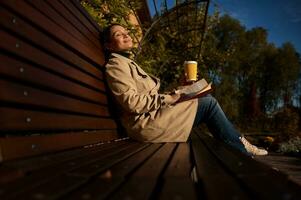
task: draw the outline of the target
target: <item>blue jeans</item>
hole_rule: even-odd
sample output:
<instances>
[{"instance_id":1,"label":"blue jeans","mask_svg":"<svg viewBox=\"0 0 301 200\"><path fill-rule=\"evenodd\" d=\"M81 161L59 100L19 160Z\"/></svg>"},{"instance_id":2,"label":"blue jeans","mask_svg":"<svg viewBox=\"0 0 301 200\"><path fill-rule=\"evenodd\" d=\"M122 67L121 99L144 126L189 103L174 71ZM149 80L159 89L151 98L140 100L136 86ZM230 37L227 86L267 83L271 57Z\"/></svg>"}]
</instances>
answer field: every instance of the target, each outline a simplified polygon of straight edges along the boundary
<instances>
[{"instance_id":1,"label":"blue jeans","mask_svg":"<svg viewBox=\"0 0 301 200\"><path fill-rule=\"evenodd\" d=\"M198 126L200 123L204 122L214 137L219 139L233 147L237 149L246 154L248 154L244 146L241 142L239 136L240 138L240 135L237 130L233 127L232 123L228 120L220 106L215 98L210 95L205 95L207 96L201 97L198 100L198 106L196 115L194 123L194 127Z\"/></svg>"}]
</instances>

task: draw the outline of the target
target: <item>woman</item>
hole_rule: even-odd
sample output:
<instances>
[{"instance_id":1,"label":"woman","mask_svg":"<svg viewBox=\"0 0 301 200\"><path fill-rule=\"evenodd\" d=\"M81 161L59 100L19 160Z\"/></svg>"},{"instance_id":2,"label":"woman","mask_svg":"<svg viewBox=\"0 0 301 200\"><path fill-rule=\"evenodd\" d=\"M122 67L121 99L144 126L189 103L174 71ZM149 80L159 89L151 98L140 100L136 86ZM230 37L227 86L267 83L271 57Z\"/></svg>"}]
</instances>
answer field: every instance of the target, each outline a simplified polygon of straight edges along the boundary
<instances>
[{"instance_id":1,"label":"woman","mask_svg":"<svg viewBox=\"0 0 301 200\"><path fill-rule=\"evenodd\" d=\"M110 53L108 61L106 65L106 77L109 86L117 103L118 108L121 114L120 116L122 124L126 129L129 136L134 139L145 142L186 142L193 126L198 126L201 122L205 122L213 135L217 138L249 155L266 155L267 151L250 144L245 138L241 137L228 120L224 114L218 103L211 95L179 103L176 103L180 97L179 93L170 95L158 93L160 85L160 80L146 73L132 60L128 58L129 52L133 46L132 38L129 35L127 30L122 25L114 24L109 27L103 32L104 44L106 50Z\"/></svg>"}]
</instances>

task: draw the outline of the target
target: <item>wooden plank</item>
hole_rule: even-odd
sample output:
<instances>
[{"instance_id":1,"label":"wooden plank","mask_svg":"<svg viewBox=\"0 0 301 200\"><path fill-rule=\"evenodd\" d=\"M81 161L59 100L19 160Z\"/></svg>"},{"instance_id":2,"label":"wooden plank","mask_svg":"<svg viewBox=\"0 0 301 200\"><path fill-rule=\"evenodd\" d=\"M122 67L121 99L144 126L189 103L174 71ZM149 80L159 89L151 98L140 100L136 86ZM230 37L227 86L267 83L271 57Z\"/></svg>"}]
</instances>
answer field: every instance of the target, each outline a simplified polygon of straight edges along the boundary
<instances>
[{"instance_id":1,"label":"wooden plank","mask_svg":"<svg viewBox=\"0 0 301 200\"><path fill-rule=\"evenodd\" d=\"M127 182L110 196L109 199L152 199L156 194L156 184L161 182L160 176L172 153L175 148L175 143L165 143L163 147L161 148L149 159L139 168L130 176L128 178ZM159 185L158 187L160 187L160 183Z\"/></svg>"},{"instance_id":2,"label":"wooden plank","mask_svg":"<svg viewBox=\"0 0 301 200\"><path fill-rule=\"evenodd\" d=\"M42 154L50 152L63 150L72 148L82 146L93 143L97 143L99 142L106 141L118 138L117 130L101 130L97 131L86 132L74 133L66 133L47 135L23 136L0 137L0 148L1 156L0 154L1 161L8 160Z\"/></svg>"},{"instance_id":3,"label":"wooden plank","mask_svg":"<svg viewBox=\"0 0 301 200\"><path fill-rule=\"evenodd\" d=\"M1 1L0 3L5 6L8 7L13 10L17 13L33 23L44 31L50 34L59 41L72 49L72 51L76 52L77 54L82 55L90 61L97 65L102 66L104 63L104 59L103 54L96 52L85 46L73 37L69 37L71 36L63 30L56 24L39 12L29 5L24 1L15 0L11 0L9 1ZM16 9L18 8L23 8L21 9Z\"/></svg>"},{"instance_id":4,"label":"wooden plank","mask_svg":"<svg viewBox=\"0 0 301 200\"><path fill-rule=\"evenodd\" d=\"M22 170L9 167L8 167L1 165L0 168L0 191L1 189L1 185L6 183L12 180L14 180L18 178L23 177L25 174Z\"/></svg>"},{"instance_id":5,"label":"wooden plank","mask_svg":"<svg viewBox=\"0 0 301 200\"><path fill-rule=\"evenodd\" d=\"M58 12L50 5L44 1L39 1L27 0L28 3L36 9L38 10L55 23L63 29L69 34L71 35L84 45L90 48L95 51L100 51L102 50L95 45L91 42L91 41L75 28L79 24L81 24L78 20L74 27L63 17L61 13L68 13L68 9L63 9ZM57 0L53 0L49 2L58 2ZM91 38L92 34L90 34Z\"/></svg>"},{"instance_id":6,"label":"wooden plank","mask_svg":"<svg viewBox=\"0 0 301 200\"><path fill-rule=\"evenodd\" d=\"M269 152L269 156L257 156L253 159L255 159L272 167L273 169L281 171L289 176L287 177L301 186L301 158L290 155L288 155L280 153L275 153Z\"/></svg>"},{"instance_id":7,"label":"wooden plank","mask_svg":"<svg viewBox=\"0 0 301 200\"><path fill-rule=\"evenodd\" d=\"M99 134L100 138L96 138L90 143L86 145L68 149L58 150L52 151L49 153L44 153L38 156L33 156L16 160L7 161L3 162L0 167L0 171L2 171L2 167L10 168L15 169L21 170L25 174L27 174L40 169L45 168L51 165L53 166L59 163L76 158L96 152L104 151L106 149L112 149L120 147L125 144L129 144L133 142L127 138L122 138L114 139L119 136L112 130L112 138L105 138L105 136L109 134L109 131L98 131L84 134ZM68 136L67 134L74 134L72 133L60 133L63 135L66 134L66 139ZM83 132L79 132L78 134L83 134ZM82 137L84 138L87 136L85 135ZM63 141L58 143L64 143ZM71 140L72 141L72 136Z\"/></svg>"},{"instance_id":8,"label":"wooden plank","mask_svg":"<svg viewBox=\"0 0 301 200\"><path fill-rule=\"evenodd\" d=\"M94 179L88 183L84 186L73 192L63 197L67 200L68 199L72 200L72 199L89 197L91 199L104 199L107 197L126 181L128 176L132 173L141 165L155 153L163 144L152 144L140 151L131 156L127 159L121 162L120 162L104 171L102 174L98 175L99 178Z\"/></svg>"},{"instance_id":9,"label":"wooden plank","mask_svg":"<svg viewBox=\"0 0 301 200\"><path fill-rule=\"evenodd\" d=\"M230 147L226 146L220 142L202 134L197 135L203 140L206 145L225 167L240 181L241 185L246 188L254 194L256 199L282 199L286 198L293 199L300 199L301 193L300 186L288 179L287 175L286 175L256 161L251 157L245 155L233 149L230 151Z\"/></svg>"},{"instance_id":10,"label":"wooden plank","mask_svg":"<svg viewBox=\"0 0 301 200\"><path fill-rule=\"evenodd\" d=\"M92 15L89 15L85 9L80 4L77 0L71 0L72 4L79 10L82 15L84 15L84 17L89 21L84 23L86 24L88 23L92 23L90 24L98 31L96 32L101 32L100 28L96 21L90 16Z\"/></svg>"},{"instance_id":11,"label":"wooden plank","mask_svg":"<svg viewBox=\"0 0 301 200\"><path fill-rule=\"evenodd\" d=\"M94 162L100 159L105 158L108 154L111 155L126 149L136 144L132 142L125 143L115 142L109 145L104 145L94 148L87 149L87 151L83 151L77 154L73 154L73 155L69 157L65 157L64 159L60 159L56 162L54 162L49 165L26 174L27 175L19 179L13 180L15 181L5 183L0 185L1 190L0 197L2 199L8 199L8 197L12 197L36 187L56 177L64 174L68 171L74 169L90 162Z\"/></svg>"},{"instance_id":12,"label":"wooden plank","mask_svg":"<svg viewBox=\"0 0 301 200\"><path fill-rule=\"evenodd\" d=\"M57 199L67 193L73 190L75 190L79 187L87 182L87 179L82 177L77 177L66 175L62 175L52 179L52 180L42 185L19 194L14 197L9 199L13 199L17 200L26 197L26 199Z\"/></svg>"},{"instance_id":13,"label":"wooden plank","mask_svg":"<svg viewBox=\"0 0 301 200\"><path fill-rule=\"evenodd\" d=\"M99 104L107 104L107 97L105 94L98 92L74 82L52 73L43 70L34 66L34 65L23 62L15 58L0 54L0 58L2 62L0 64L0 75L4 76L18 80L22 82L26 82L32 85L38 86L46 90L55 91L55 92L74 97ZM103 85L99 87L105 90ZM97 86L98 84L94 85Z\"/></svg>"},{"instance_id":14,"label":"wooden plank","mask_svg":"<svg viewBox=\"0 0 301 200\"><path fill-rule=\"evenodd\" d=\"M83 14L82 16L82 12L80 12L76 6L73 5L76 4L78 4L78 6L82 6L78 3L80 2L72 2L75 4L72 4L71 1L57 0L62 4L64 5L66 9L67 9L74 15L77 20L78 21L90 31L92 35L93 35L97 38L99 38L99 29L95 28L87 19Z\"/></svg>"},{"instance_id":15,"label":"wooden plank","mask_svg":"<svg viewBox=\"0 0 301 200\"><path fill-rule=\"evenodd\" d=\"M95 45L102 53L102 48L100 45L99 37L95 37L95 35L91 34L91 32L81 23L78 20L69 10L64 8L62 4L57 1L45 1L52 7L69 22L76 29L84 36L86 37L86 39L90 40L94 46ZM73 28L70 28L70 30L73 30ZM99 31L95 31L98 32L99 34ZM85 21L84 23L86 23ZM87 23L89 23L88 21Z\"/></svg>"},{"instance_id":16,"label":"wooden plank","mask_svg":"<svg viewBox=\"0 0 301 200\"><path fill-rule=\"evenodd\" d=\"M0 43L0 48L22 57L30 62L34 62L35 63L46 70L56 73L68 79L72 79L73 81L89 87L95 88L96 90L100 89L96 86L103 87L103 83L100 81L90 76L59 60L54 57L53 56L34 47L30 44L15 37L5 32L0 30L0 36L6 43Z\"/></svg>"},{"instance_id":17,"label":"wooden plank","mask_svg":"<svg viewBox=\"0 0 301 200\"><path fill-rule=\"evenodd\" d=\"M228 173L227 169L223 168L223 167L211 152L209 151L195 134L196 133L192 133L191 138L192 148L195 161L196 165L196 169L199 180L199 186L202 185L202 189L200 186L198 189L204 192L203 197L209 200L232 199L254 199L251 195L249 198L249 195L240 185L232 175Z\"/></svg>"},{"instance_id":18,"label":"wooden plank","mask_svg":"<svg viewBox=\"0 0 301 200\"><path fill-rule=\"evenodd\" d=\"M144 143L137 143L137 146L134 146L126 151L120 151L120 153L115 155L113 155L105 159L99 160L95 162L87 164L68 172L69 175L87 177L91 177L96 175L102 172L112 166L120 162L142 150L144 148L148 146L150 144Z\"/></svg>"},{"instance_id":19,"label":"wooden plank","mask_svg":"<svg viewBox=\"0 0 301 200\"><path fill-rule=\"evenodd\" d=\"M69 49L65 47L59 42L35 27L27 21L16 15L12 12L8 10L3 8L0 12L0 17L1 15L0 21L2 26L9 30L30 41L36 45L46 49L57 56L61 59L65 61L74 65L81 70L98 79L103 77L101 71L81 57L76 54ZM103 52L98 50L98 54Z\"/></svg>"},{"instance_id":20,"label":"wooden plank","mask_svg":"<svg viewBox=\"0 0 301 200\"><path fill-rule=\"evenodd\" d=\"M108 149L104 151L96 152L93 153L84 157L79 158L71 160L65 163L60 163L60 165L56 165L48 169L42 169L29 175L28 178L23 178L17 183L12 183L10 186L17 188L21 187L22 189L14 194L10 193L9 195L7 192L5 197L13 197L13 199L18 199L38 193L48 197L49 198L57 198L64 193L69 191L64 190L64 188L71 188L77 185L76 181L73 183L63 179L66 175L69 177L78 177L81 179L86 179L85 177L68 175L68 172L81 166L90 163L94 163L101 160L107 160L107 164L109 165L110 161L114 162L114 159L109 159L117 156L121 158L124 155L126 155L133 151L134 151L147 144L137 143L129 143L118 148ZM47 186L52 185L60 178L61 186L60 190L56 191L57 188ZM12 189L5 186L6 192Z\"/></svg>"},{"instance_id":21,"label":"wooden plank","mask_svg":"<svg viewBox=\"0 0 301 200\"><path fill-rule=\"evenodd\" d=\"M82 114L97 116L109 117L110 115L107 107L79 100L65 96L50 92L26 86L9 81L3 80L0 79L1 90L0 97L0 101L8 102L9 103L20 104L26 106L35 106L35 109L40 109L37 107L52 109L55 111L60 111L62 112L67 111Z\"/></svg>"},{"instance_id":22,"label":"wooden plank","mask_svg":"<svg viewBox=\"0 0 301 200\"><path fill-rule=\"evenodd\" d=\"M81 177L81 180L89 180L89 177L73 175L73 174L68 173L67 175L64 175L41 185L39 187L33 188L33 190L26 191L26 193L18 195L21 197L24 196L29 196L33 194L42 194L47 197L50 198L57 198L65 195L70 192L70 189L77 190L76 186L77 187L80 188L81 186L76 182L71 182L67 180L65 180L65 177L73 177L77 178ZM99 164L98 171L102 171L117 162L124 159L142 148L143 148L148 145L146 144L140 144L136 146L133 146L117 153L112 154L112 156L109 156L96 163L91 163L90 165L94 166L94 172L97 167ZM55 184L59 179L60 181L60 187L55 186Z\"/></svg>"},{"instance_id":23,"label":"wooden plank","mask_svg":"<svg viewBox=\"0 0 301 200\"><path fill-rule=\"evenodd\" d=\"M31 130L40 131L45 130L49 131L60 130L79 130L111 129L115 129L116 125L114 120L109 118L94 117L79 115L65 114L61 113L34 111L22 109L0 107L1 118L0 119L0 128L1 132L8 131L20 131Z\"/></svg>"},{"instance_id":24,"label":"wooden plank","mask_svg":"<svg viewBox=\"0 0 301 200\"><path fill-rule=\"evenodd\" d=\"M188 143L179 143L175 152L163 176L163 184L160 188L160 193L156 199L188 199L192 200L194 199L198 199L197 194L196 187L194 183L191 178L190 173L192 169L192 164L190 158L190 151Z\"/></svg>"},{"instance_id":25,"label":"wooden plank","mask_svg":"<svg viewBox=\"0 0 301 200\"><path fill-rule=\"evenodd\" d=\"M190 152L190 148L188 143L177 143L177 148L169 164L168 165L166 170L163 176L164 178L175 177L190 177L190 172L192 168L192 164Z\"/></svg>"}]
</instances>

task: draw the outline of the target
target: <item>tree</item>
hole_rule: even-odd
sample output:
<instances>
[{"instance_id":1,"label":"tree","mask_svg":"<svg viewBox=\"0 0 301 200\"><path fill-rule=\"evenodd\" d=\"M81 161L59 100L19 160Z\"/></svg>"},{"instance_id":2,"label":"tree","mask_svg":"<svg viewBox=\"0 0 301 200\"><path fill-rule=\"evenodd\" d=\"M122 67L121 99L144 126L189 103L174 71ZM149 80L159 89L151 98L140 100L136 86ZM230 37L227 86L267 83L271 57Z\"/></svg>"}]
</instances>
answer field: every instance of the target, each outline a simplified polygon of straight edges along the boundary
<instances>
[{"instance_id":1,"label":"tree","mask_svg":"<svg viewBox=\"0 0 301 200\"><path fill-rule=\"evenodd\" d=\"M135 41L137 42L141 36L142 32L141 33L141 28L138 24L134 24L130 21L131 16L135 15L135 10L140 8L141 4L139 0L81 0L81 3L83 6L99 25L102 29L108 26L113 23L118 23L124 26L129 30L132 37L136 39Z\"/></svg>"},{"instance_id":2,"label":"tree","mask_svg":"<svg viewBox=\"0 0 301 200\"><path fill-rule=\"evenodd\" d=\"M276 57L276 62L280 68L280 74L277 75L282 79L279 83L280 95L282 96L284 105L286 106L292 104L292 97L294 89L297 88L297 82L300 71L301 66L300 65L300 58L296 51L294 47L291 43L284 43L280 49L279 48L277 59Z\"/></svg>"},{"instance_id":3,"label":"tree","mask_svg":"<svg viewBox=\"0 0 301 200\"><path fill-rule=\"evenodd\" d=\"M197 6L186 1L186 5L172 11L167 11L166 5L162 4L161 14L163 17L155 16L151 29L147 29L142 44L142 49L136 58L137 62L148 72L161 78L161 89L166 90L174 88L179 85L178 81L183 72L183 62L189 58L198 61L199 75L214 83L215 87L214 96L218 99L227 115L237 121L248 120L246 124L251 124L250 118L257 122L265 117L279 106L292 104L293 97L301 103L301 69L300 56L291 43L285 43L279 48L267 41L268 33L266 29L258 27L248 30L236 19L228 15L220 16L217 8L207 19L205 34L202 29L204 18L204 6ZM96 14L102 27L106 26L113 21L129 24L128 17L133 11L133 3L128 4L125 0L121 1L112 0L112 1L99 0L87 1L82 1L92 13L96 10L101 13ZM200 47L201 37L205 36L204 43Z\"/></svg>"},{"instance_id":4,"label":"tree","mask_svg":"<svg viewBox=\"0 0 301 200\"><path fill-rule=\"evenodd\" d=\"M274 109L278 102L279 94L278 88L278 83L281 82L281 77L277 75L281 74L280 73L280 67L278 67L276 63L276 59L278 55L278 50L275 46L274 44L270 44L264 49L263 54L264 59L261 72L259 78L260 82L259 85L259 95L260 107L262 112L265 113Z\"/></svg>"},{"instance_id":5,"label":"tree","mask_svg":"<svg viewBox=\"0 0 301 200\"><path fill-rule=\"evenodd\" d=\"M241 45L243 45L243 50L240 54L244 55L242 60L241 67L239 71L241 72L243 77L241 81L241 89L244 93L244 99L243 97L244 105L244 111L248 118L254 118L258 117L261 113L258 96L259 82L261 81L260 76L263 69L263 64L264 58L263 54L264 50L268 44L267 39L267 31L261 27L257 27L250 30L246 31L245 38L245 42Z\"/></svg>"},{"instance_id":6,"label":"tree","mask_svg":"<svg viewBox=\"0 0 301 200\"><path fill-rule=\"evenodd\" d=\"M142 43L142 49L137 58L137 60L145 70L161 78L161 90L168 90L177 86L180 77L183 73L183 64L185 60L196 60L199 64L199 70L202 76L208 76L208 68L204 68L201 52L201 39L204 34L203 28L205 6L203 5L196 6L196 3L188 3L183 6L181 6L171 12L167 12L166 5L162 4L161 15L164 17L158 16L153 17L155 22L151 30L148 30L148 34L144 37L144 41ZM211 16L211 20L215 19Z\"/></svg>"},{"instance_id":7,"label":"tree","mask_svg":"<svg viewBox=\"0 0 301 200\"><path fill-rule=\"evenodd\" d=\"M238 117L240 112L239 104L239 100L241 96L239 89L239 80L238 78L241 61L238 59L241 47L245 37L245 27L241 25L239 21L227 15L218 18L218 23L213 23L211 29L207 32L204 45L203 56L205 65L209 69L211 77L214 82L216 86L215 95L219 100L220 104L222 104L224 110L230 118L234 119Z\"/></svg>"}]
</instances>

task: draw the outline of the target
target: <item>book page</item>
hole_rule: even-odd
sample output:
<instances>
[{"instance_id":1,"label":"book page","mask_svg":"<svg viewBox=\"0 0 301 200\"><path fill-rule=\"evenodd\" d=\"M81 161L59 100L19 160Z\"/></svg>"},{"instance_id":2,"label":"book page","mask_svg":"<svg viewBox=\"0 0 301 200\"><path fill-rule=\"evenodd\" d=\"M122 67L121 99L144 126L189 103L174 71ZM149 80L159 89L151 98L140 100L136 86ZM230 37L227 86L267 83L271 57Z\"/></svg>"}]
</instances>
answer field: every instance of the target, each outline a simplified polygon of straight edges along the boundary
<instances>
[{"instance_id":1,"label":"book page","mask_svg":"<svg viewBox=\"0 0 301 200\"><path fill-rule=\"evenodd\" d=\"M206 80L204 79L202 79L196 82L191 85L179 87L178 90L175 91L175 93L179 94L192 95L196 94L208 86L208 84Z\"/></svg>"},{"instance_id":2,"label":"book page","mask_svg":"<svg viewBox=\"0 0 301 200\"><path fill-rule=\"evenodd\" d=\"M211 92L212 90L212 86L211 88L212 83L209 83L209 85L205 79L203 79L193 84L188 86L184 86L184 87L176 91L176 93L181 94L181 98L176 102L180 102L188 100L195 98L200 98L198 97L204 96Z\"/></svg>"}]
</instances>

